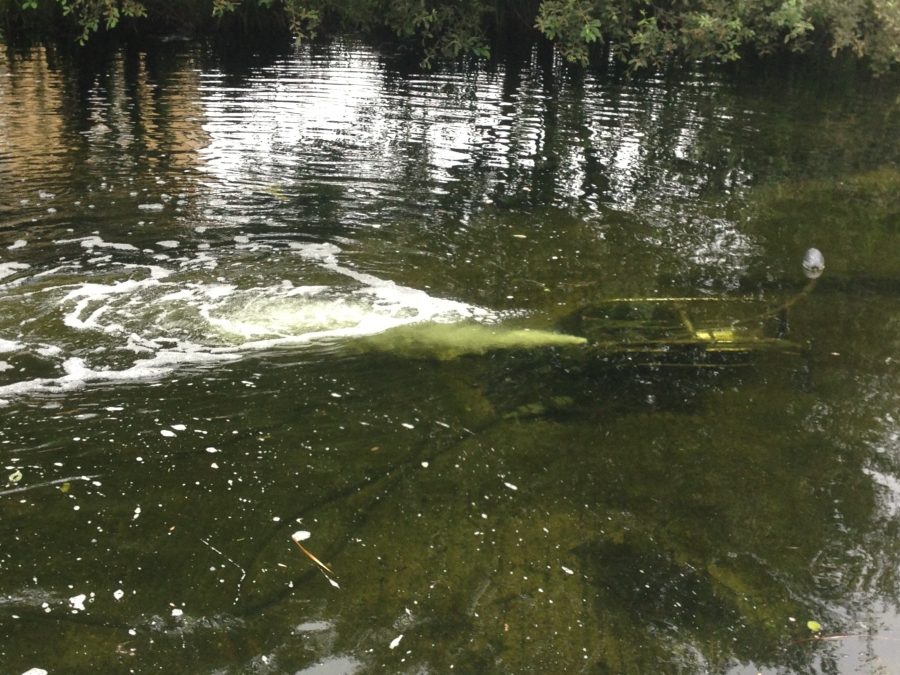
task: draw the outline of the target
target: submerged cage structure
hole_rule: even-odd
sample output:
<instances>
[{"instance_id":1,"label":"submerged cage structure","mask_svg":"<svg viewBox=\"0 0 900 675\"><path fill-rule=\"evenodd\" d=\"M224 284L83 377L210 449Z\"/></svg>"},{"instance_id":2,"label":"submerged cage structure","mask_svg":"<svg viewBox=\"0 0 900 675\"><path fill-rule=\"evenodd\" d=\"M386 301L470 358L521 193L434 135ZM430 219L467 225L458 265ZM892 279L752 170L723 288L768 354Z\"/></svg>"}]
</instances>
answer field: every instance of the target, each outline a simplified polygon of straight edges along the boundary
<instances>
[{"instance_id":1,"label":"submerged cage structure","mask_svg":"<svg viewBox=\"0 0 900 675\"><path fill-rule=\"evenodd\" d=\"M668 366L717 367L746 363L752 354L763 352L801 354L806 346L788 338L788 309L811 290L812 283L789 301L774 308L761 299L717 297L649 297L617 298L602 301L580 309L564 319L559 326L563 331L587 339L585 348L598 355L637 364Z\"/></svg>"},{"instance_id":2,"label":"submerged cage structure","mask_svg":"<svg viewBox=\"0 0 900 675\"><path fill-rule=\"evenodd\" d=\"M788 309L811 293L825 268L824 256L817 248L810 248L805 252L802 262L803 273L809 280L800 292L774 308L761 298L747 297L642 297L608 299L578 310L563 321L561 327L565 332L585 338L587 348L599 354L639 364L700 367L719 367L747 362L747 357L755 353L770 352L801 354L806 347L788 338Z\"/></svg>"}]
</instances>

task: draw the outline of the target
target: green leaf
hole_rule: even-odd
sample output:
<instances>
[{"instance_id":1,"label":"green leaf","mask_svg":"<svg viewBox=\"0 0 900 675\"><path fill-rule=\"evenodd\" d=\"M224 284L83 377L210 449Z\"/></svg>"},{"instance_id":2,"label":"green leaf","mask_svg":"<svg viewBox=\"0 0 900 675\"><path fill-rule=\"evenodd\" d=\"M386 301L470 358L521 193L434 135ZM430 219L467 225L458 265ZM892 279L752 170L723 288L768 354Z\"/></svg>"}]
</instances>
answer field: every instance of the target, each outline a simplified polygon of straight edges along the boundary
<instances>
[{"instance_id":1,"label":"green leaf","mask_svg":"<svg viewBox=\"0 0 900 675\"><path fill-rule=\"evenodd\" d=\"M814 632L820 632L822 628L821 624L815 620L811 620L806 623L809 629Z\"/></svg>"}]
</instances>

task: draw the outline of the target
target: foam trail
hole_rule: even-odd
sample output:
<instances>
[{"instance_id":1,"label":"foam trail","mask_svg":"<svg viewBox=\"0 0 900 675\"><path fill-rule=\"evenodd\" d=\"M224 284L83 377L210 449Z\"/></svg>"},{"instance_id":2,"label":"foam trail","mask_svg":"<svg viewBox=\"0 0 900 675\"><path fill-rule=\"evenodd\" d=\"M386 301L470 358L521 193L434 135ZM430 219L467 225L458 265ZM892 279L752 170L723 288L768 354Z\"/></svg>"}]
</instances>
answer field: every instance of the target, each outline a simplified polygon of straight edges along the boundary
<instances>
[{"instance_id":1,"label":"foam trail","mask_svg":"<svg viewBox=\"0 0 900 675\"><path fill-rule=\"evenodd\" d=\"M192 268L177 272L154 264L112 263L107 274L125 276L106 284L90 280L73 284L69 275L61 286L47 286L47 272L38 272L42 285L39 295L27 290L27 280L17 279L18 296L8 284L0 298L15 311L17 301L27 308L30 296L40 295L46 324L30 324L35 319L10 317L7 329L19 331L16 340L0 338L0 352L27 352L62 370L62 376L25 379L0 386L0 406L15 397L32 394L58 394L77 390L90 383L114 383L164 378L180 367L234 361L251 352L328 341L355 342L355 349L393 349L411 354L432 354L440 358L495 349L573 343L573 338L552 333L504 330L494 325L501 317L481 307L441 298L339 264L340 248L333 244L288 243L288 248L302 262L276 268L275 273L292 272L303 280L310 276L335 276L336 283L299 285L285 279L266 285L246 285L270 271L267 257L245 264L241 259L226 266L248 270L245 277L209 279L209 272ZM111 244L95 236L59 242L76 243L88 250L99 248L130 257L138 249L130 244ZM221 251L216 261L228 263L228 251ZM71 266L57 268L61 274L72 275ZM28 377L11 368L9 377ZM385 339L364 341L384 333ZM460 324L457 330L439 328ZM21 327L28 325L27 339Z\"/></svg>"},{"instance_id":2,"label":"foam trail","mask_svg":"<svg viewBox=\"0 0 900 675\"><path fill-rule=\"evenodd\" d=\"M0 405L8 405L11 397L38 393L49 394L59 394L81 389L88 383L107 382L129 382L152 379L158 379L173 372L177 367L192 364L206 364L216 362L232 361L238 359L238 355L218 354L199 352L160 352L150 359L139 360L131 367L121 370L95 370L87 367L83 359L75 357L67 359L63 364L66 375L56 378L40 378L22 381L0 387Z\"/></svg>"}]
</instances>

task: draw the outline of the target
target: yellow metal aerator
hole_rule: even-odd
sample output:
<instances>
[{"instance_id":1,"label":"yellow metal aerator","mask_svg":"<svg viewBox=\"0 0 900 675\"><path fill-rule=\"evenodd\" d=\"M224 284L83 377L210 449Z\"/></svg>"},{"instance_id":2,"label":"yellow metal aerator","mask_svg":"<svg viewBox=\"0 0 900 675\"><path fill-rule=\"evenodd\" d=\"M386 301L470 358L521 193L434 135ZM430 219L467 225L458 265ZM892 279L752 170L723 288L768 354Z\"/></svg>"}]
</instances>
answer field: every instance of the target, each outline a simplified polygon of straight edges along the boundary
<instances>
[{"instance_id":1,"label":"yellow metal aerator","mask_svg":"<svg viewBox=\"0 0 900 675\"><path fill-rule=\"evenodd\" d=\"M561 326L564 332L587 338L587 349L598 354L628 357L629 361L662 365L723 365L731 357L769 350L800 353L800 346L786 338L786 319L778 313L770 316L765 303L749 299L695 298L679 297L675 298L619 298L604 301L578 311L564 320Z\"/></svg>"},{"instance_id":2,"label":"yellow metal aerator","mask_svg":"<svg viewBox=\"0 0 900 675\"><path fill-rule=\"evenodd\" d=\"M801 354L804 346L788 339L787 313L792 306L811 292L824 267L824 259L819 251L811 248L804 257L804 272L810 280L800 292L785 302L774 306L762 299L754 297L637 297L608 299L581 309L564 319L559 326L564 332L587 338L587 350L637 364L723 367L727 365L741 365L750 354L768 351Z\"/></svg>"}]
</instances>

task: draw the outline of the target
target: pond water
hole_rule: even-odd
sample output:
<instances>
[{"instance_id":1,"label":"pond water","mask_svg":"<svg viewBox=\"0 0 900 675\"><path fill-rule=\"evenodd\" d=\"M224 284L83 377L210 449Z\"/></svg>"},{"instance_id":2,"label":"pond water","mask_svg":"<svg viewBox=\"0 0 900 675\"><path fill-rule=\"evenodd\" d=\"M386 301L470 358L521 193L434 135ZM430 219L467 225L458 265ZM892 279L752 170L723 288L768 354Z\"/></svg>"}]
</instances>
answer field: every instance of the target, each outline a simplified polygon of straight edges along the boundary
<instances>
[{"instance_id":1,"label":"pond water","mask_svg":"<svg viewBox=\"0 0 900 675\"><path fill-rule=\"evenodd\" d=\"M0 56L0 578L0 670L6 673L316 673L883 673L900 671L898 513L900 504L900 144L896 87L888 81L853 84L798 72L769 77L695 73L627 79L600 70L577 75L537 52L490 67L456 66L424 74L351 41L241 60L192 42L112 51L92 63L39 47ZM812 245L825 254L825 274L810 283L800 263Z\"/></svg>"}]
</instances>

